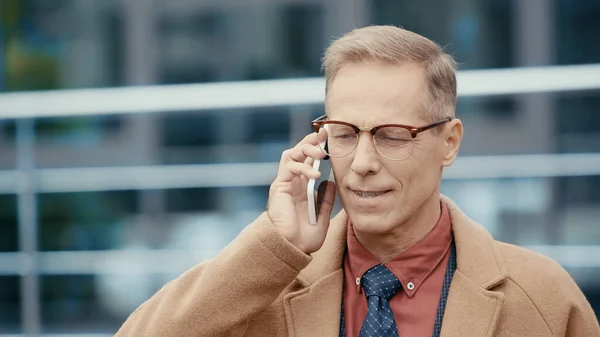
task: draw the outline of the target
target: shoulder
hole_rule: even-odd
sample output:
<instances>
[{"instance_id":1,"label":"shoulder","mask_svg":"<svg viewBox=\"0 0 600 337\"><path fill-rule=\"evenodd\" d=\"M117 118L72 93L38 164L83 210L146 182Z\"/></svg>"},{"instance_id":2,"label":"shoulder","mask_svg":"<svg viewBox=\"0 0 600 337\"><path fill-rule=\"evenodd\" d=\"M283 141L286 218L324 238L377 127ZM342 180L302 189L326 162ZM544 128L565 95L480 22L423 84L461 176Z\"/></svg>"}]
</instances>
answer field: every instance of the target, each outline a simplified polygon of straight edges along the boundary
<instances>
[{"instance_id":1,"label":"shoulder","mask_svg":"<svg viewBox=\"0 0 600 337\"><path fill-rule=\"evenodd\" d=\"M517 303L529 302L533 305L549 327L557 334L563 336L585 336L600 335L600 328L595 314L589 302L570 274L556 261L542 254L510 244L494 241L497 249L500 253L506 269L507 279L504 284L508 302ZM519 301L514 298L510 300L508 294L519 297Z\"/></svg>"},{"instance_id":2,"label":"shoulder","mask_svg":"<svg viewBox=\"0 0 600 337\"><path fill-rule=\"evenodd\" d=\"M568 298L572 298L581 291L569 273L557 262L549 257L522 247L506 243L495 241L503 259L506 267L508 277L519 286L528 294L534 298L538 296L558 296Z\"/></svg>"},{"instance_id":3,"label":"shoulder","mask_svg":"<svg viewBox=\"0 0 600 337\"><path fill-rule=\"evenodd\" d=\"M493 241L500 252L507 268L508 273L510 277L515 277L519 279L536 279L542 276L549 277L557 281L561 281L569 283L573 282L571 277L568 273L558 262L547 256L531 250L508 243L497 241Z\"/></svg>"},{"instance_id":4,"label":"shoulder","mask_svg":"<svg viewBox=\"0 0 600 337\"><path fill-rule=\"evenodd\" d=\"M549 257L522 247L496 241L497 248L500 252L506 267L508 282L519 288L521 293L525 295L537 309L547 322L560 321L559 317L566 319L571 315L572 310L587 310L591 307L585 296L571 275L557 262Z\"/></svg>"}]
</instances>

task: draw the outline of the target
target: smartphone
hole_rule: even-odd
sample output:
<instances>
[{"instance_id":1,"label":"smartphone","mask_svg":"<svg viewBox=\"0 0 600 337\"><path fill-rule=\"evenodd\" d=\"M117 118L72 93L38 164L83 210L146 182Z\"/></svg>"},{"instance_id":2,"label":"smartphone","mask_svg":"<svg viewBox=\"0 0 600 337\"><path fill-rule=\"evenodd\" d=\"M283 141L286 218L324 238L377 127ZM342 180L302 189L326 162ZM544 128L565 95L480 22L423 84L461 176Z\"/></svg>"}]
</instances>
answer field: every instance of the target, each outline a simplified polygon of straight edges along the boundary
<instances>
[{"instance_id":1,"label":"smartphone","mask_svg":"<svg viewBox=\"0 0 600 337\"><path fill-rule=\"evenodd\" d=\"M310 179L307 186L308 206L309 221L312 225L316 225L319 216L323 198L325 194L328 180L329 181L335 182L331 164L331 162L327 156L323 160L315 160L313 163L313 168L321 173L320 177L316 179ZM322 144L323 147L326 144Z\"/></svg>"}]
</instances>

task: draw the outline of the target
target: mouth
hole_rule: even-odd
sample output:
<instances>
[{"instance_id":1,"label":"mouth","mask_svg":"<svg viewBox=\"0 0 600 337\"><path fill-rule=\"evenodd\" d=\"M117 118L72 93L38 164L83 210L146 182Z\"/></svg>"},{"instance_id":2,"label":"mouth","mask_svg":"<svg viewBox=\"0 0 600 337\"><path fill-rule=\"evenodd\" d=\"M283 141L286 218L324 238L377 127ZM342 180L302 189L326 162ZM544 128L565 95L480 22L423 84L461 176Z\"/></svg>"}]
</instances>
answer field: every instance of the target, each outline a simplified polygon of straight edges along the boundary
<instances>
[{"instance_id":1,"label":"mouth","mask_svg":"<svg viewBox=\"0 0 600 337\"><path fill-rule=\"evenodd\" d=\"M356 195L361 198L376 198L384 195L390 192L392 190L378 190L374 191L366 190L355 190L351 189L352 192Z\"/></svg>"}]
</instances>

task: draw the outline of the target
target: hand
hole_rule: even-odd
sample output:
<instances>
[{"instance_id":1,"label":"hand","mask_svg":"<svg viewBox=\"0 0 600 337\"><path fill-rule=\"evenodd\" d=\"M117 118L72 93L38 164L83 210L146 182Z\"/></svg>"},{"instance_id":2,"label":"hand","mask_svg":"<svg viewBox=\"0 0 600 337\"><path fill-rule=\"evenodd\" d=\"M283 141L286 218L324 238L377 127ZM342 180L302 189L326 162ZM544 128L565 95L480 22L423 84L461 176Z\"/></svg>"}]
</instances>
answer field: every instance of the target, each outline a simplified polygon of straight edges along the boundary
<instances>
[{"instance_id":1,"label":"hand","mask_svg":"<svg viewBox=\"0 0 600 337\"><path fill-rule=\"evenodd\" d=\"M321 248L326 236L335 197L335 184L329 181L319 214L316 226L310 224L308 213L307 185L309 179L317 179L321 173L311 167L315 159L324 159L325 153L319 148L318 143L326 139L326 130L321 129L319 134L313 132L307 136L294 147L283 152L281 158L277 177L270 187L267 213L271 221L282 235L299 249L308 254L312 253Z\"/></svg>"}]
</instances>

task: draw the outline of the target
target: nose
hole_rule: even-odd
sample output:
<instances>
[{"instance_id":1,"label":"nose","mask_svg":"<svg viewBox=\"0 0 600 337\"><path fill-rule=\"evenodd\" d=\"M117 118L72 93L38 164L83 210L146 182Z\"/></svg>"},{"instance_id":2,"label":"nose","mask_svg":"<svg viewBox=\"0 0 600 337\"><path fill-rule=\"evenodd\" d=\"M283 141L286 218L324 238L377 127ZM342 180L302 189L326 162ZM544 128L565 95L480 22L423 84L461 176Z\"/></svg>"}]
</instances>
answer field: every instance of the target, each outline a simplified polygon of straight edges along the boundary
<instances>
[{"instance_id":1,"label":"nose","mask_svg":"<svg viewBox=\"0 0 600 337\"><path fill-rule=\"evenodd\" d=\"M376 173L380 170L380 159L371 135L367 132L361 132L359 135L357 144L354 153L354 157L351 166L351 170L358 175L364 175Z\"/></svg>"}]
</instances>

